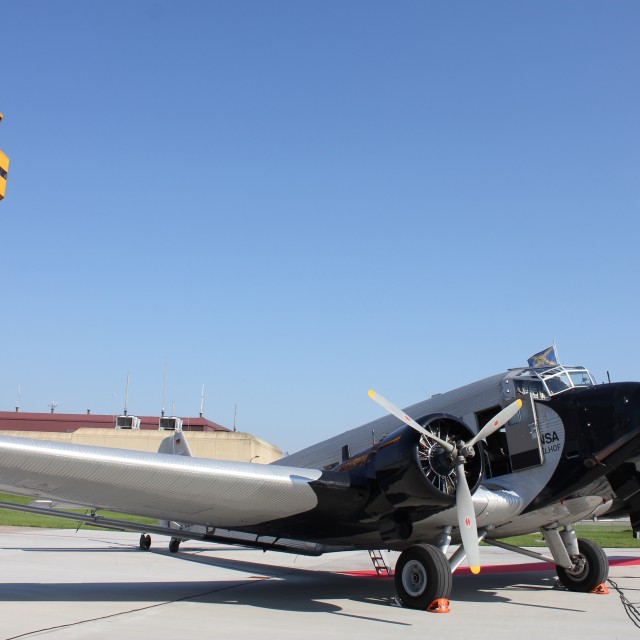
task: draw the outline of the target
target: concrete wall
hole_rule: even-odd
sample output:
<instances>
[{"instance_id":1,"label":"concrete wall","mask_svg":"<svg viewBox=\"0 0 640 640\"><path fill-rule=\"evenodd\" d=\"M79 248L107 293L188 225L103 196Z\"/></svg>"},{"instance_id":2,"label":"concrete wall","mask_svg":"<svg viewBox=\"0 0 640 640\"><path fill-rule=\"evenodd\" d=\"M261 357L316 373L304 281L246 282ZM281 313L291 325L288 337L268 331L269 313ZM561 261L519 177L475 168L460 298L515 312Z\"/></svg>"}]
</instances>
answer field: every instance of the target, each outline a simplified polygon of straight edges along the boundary
<instances>
[{"instance_id":1,"label":"concrete wall","mask_svg":"<svg viewBox=\"0 0 640 640\"><path fill-rule=\"evenodd\" d=\"M221 432L183 432L195 457L242 461L267 464L282 457L282 452L277 447L246 432L219 431ZM96 428L82 428L72 433L44 432L0 431L0 435L38 439L83 445L88 445L153 452L157 452L162 440L173 432L142 430L123 430Z\"/></svg>"}]
</instances>

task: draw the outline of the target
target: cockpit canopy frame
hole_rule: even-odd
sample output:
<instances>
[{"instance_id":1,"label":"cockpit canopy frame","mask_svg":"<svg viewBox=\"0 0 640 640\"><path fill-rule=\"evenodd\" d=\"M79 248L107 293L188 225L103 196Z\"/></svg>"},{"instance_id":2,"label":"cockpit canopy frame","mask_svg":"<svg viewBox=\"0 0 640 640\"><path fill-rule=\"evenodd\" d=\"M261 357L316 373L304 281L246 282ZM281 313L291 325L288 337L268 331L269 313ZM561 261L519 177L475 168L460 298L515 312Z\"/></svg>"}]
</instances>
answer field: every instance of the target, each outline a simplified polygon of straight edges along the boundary
<instances>
[{"instance_id":1,"label":"cockpit canopy frame","mask_svg":"<svg viewBox=\"0 0 640 640\"><path fill-rule=\"evenodd\" d=\"M572 366L558 365L550 368L525 370L532 378L536 378L540 380L546 393L547 397L557 395L573 388L594 386L596 382L589 370L581 366Z\"/></svg>"}]
</instances>

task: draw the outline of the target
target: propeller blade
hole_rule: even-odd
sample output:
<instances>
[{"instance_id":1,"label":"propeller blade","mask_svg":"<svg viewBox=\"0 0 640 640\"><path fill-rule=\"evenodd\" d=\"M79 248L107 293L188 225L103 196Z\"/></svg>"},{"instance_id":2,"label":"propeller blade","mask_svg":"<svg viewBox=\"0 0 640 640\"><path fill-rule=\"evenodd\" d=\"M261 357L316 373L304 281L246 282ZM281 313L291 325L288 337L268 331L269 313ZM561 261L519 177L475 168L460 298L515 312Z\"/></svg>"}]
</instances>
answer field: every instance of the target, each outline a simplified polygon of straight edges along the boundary
<instances>
[{"instance_id":1,"label":"propeller blade","mask_svg":"<svg viewBox=\"0 0 640 640\"><path fill-rule=\"evenodd\" d=\"M446 452L450 453L455 449L452 445L436 436L420 425L381 395L372 390L368 390L368 395L388 412L407 424L422 434L441 445Z\"/></svg>"},{"instance_id":2,"label":"propeller blade","mask_svg":"<svg viewBox=\"0 0 640 640\"><path fill-rule=\"evenodd\" d=\"M522 406L522 401L519 399L509 405L497 414L464 446L468 447L472 447L479 441L491 435L505 424L519 411Z\"/></svg>"},{"instance_id":3,"label":"propeller blade","mask_svg":"<svg viewBox=\"0 0 640 640\"><path fill-rule=\"evenodd\" d=\"M470 569L473 574L478 574L480 571L480 557L477 528L475 513L471 494L465 474L463 458L459 458L456 468L457 475L456 492L456 506L459 526L462 543Z\"/></svg>"}]
</instances>

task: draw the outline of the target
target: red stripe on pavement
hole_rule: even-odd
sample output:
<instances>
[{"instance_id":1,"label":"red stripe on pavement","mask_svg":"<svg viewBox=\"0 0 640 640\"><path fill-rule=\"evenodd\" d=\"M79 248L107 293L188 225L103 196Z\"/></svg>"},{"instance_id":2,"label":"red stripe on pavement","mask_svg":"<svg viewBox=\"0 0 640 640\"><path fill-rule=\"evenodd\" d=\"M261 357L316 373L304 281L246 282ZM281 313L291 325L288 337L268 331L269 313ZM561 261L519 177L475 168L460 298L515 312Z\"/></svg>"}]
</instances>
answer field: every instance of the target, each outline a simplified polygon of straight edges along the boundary
<instances>
[{"instance_id":1,"label":"red stripe on pavement","mask_svg":"<svg viewBox=\"0 0 640 640\"><path fill-rule=\"evenodd\" d=\"M523 572L554 571L556 566L552 563L540 562L483 566L480 575L485 574L493 574ZM611 557L609 560L609 566L629 566L640 565L640 558L620 557ZM378 575L375 570L370 570L366 571L344 571L340 573L345 575L367 577L378 577L387 578L387 575ZM460 567L456 570L454 575L473 575L468 567Z\"/></svg>"}]
</instances>

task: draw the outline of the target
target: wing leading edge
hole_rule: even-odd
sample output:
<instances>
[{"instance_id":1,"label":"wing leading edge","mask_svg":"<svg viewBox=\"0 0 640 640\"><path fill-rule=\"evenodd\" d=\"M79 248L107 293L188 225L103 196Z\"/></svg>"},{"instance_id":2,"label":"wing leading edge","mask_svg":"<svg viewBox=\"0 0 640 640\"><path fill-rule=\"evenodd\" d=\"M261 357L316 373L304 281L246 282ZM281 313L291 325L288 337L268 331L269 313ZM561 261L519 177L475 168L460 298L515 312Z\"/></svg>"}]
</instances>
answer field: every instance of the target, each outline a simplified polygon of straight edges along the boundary
<instances>
[{"instance_id":1,"label":"wing leading edge","mask_svg":"<svg viewBox=\"0 0 640 640\"><path fill-rule=\"evenodd\" d=\"M89 446L73 445L5 436L0 436L0 490L23 495L35 496L144 516L231 528L249 526L306 512L318 506L318 498L310 484L322 475L321 470L214 460Z\"/></svg>"}]
</instances>

